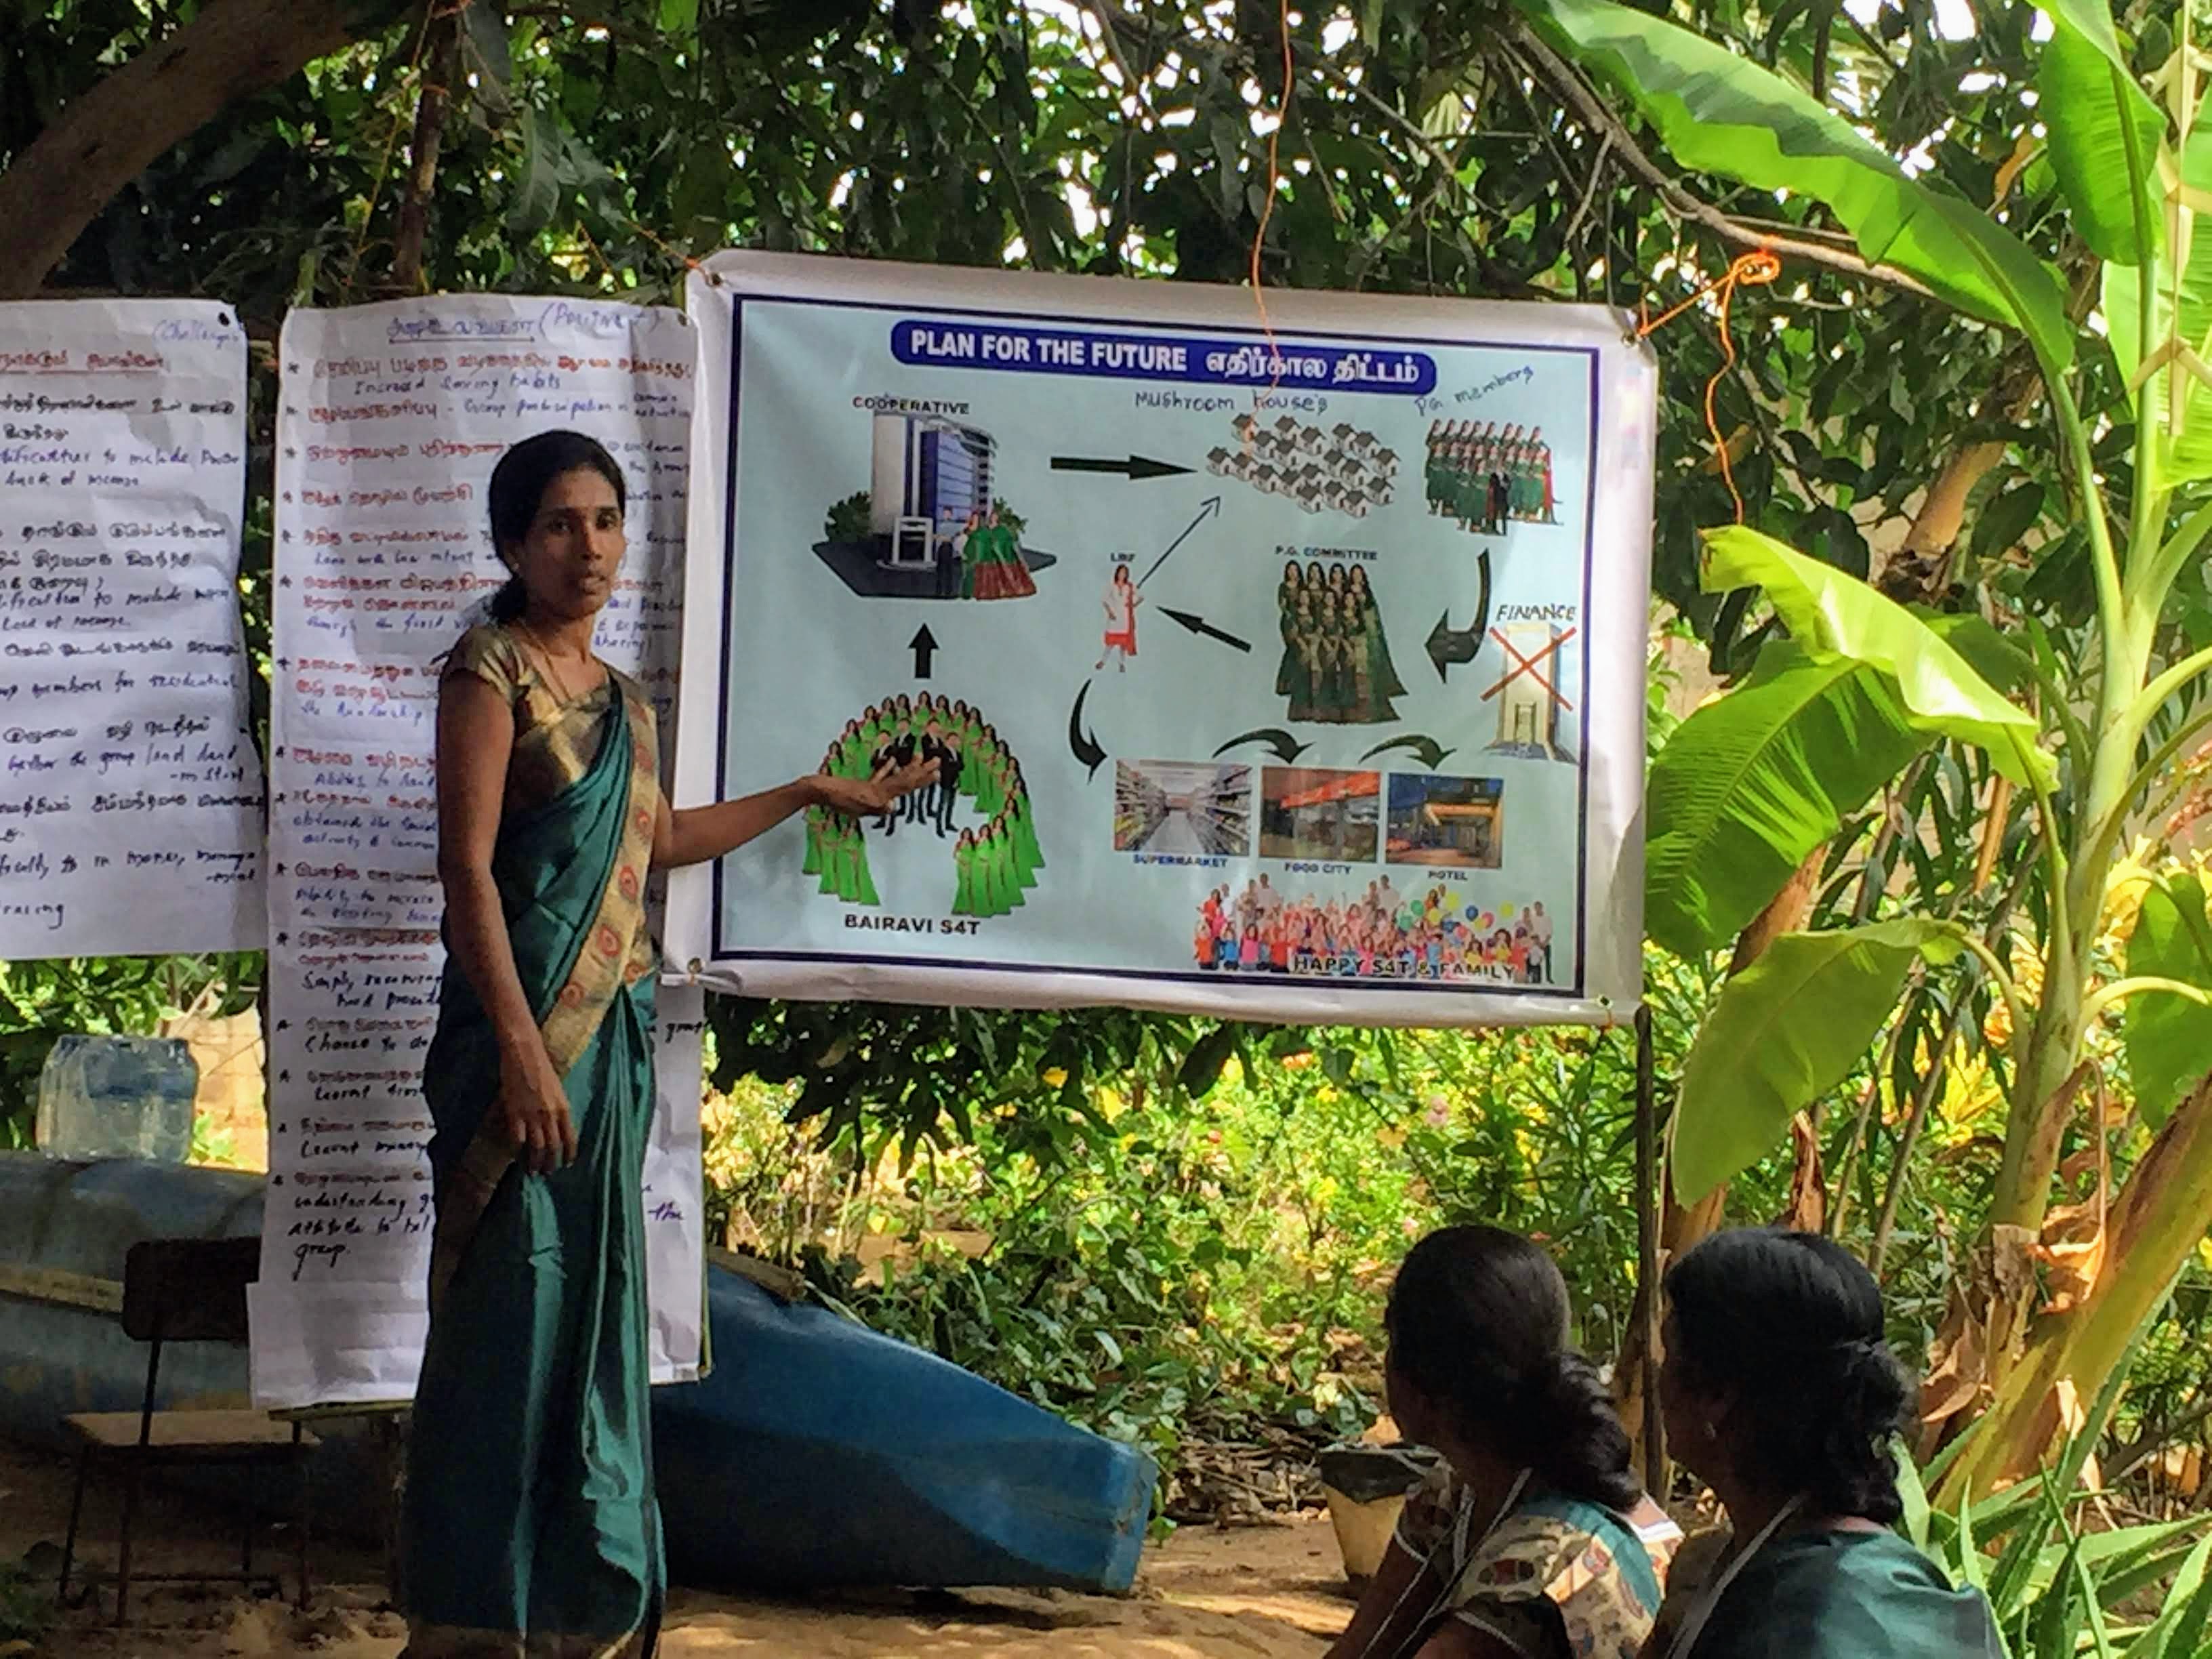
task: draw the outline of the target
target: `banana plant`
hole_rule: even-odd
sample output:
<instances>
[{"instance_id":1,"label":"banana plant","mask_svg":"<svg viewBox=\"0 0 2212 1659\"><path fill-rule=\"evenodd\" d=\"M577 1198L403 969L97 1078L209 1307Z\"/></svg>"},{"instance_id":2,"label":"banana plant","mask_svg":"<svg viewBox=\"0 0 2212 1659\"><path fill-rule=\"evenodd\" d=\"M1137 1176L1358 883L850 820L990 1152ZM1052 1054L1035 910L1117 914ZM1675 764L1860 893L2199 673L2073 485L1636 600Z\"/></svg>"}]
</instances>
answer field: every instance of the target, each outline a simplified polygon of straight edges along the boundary
<instances>
[{"instance_id":1,"label":"banana plant","mask_svg":"<svg viewBox=\"0 0 2212 1659\"><path fill-rule=\"evenodd\" d=\"M1937 1505L1949 1511L2037 1471L2075 1400L2098 1396L2124 1368L2129 1334L2150 1316L2212 1220L2212 932L2203 889L2188 881L2159 890L2120 972L2100 955L2105 900L2135 820L2164 774L2212 729L2212 641L2175 645L2178 583L2199 594L2212 523L2212 233L2196 222L2212 205L2212 131L2199 131L2198 64L2182 7L2161 103L2137 80L2104 0L2039 0L2049 28L2036 70L2038 112L2074 234L2103 266L2100 315L2085 328L2069 310L2067 284L1987 210L1919 178L1795 84L1666 19L1608 0L1517 0L1540 41L1632 109L1687 170L1818 200L1855 241L1869 276L2020 334L2034 355L2070 494L2064 536L2085 546L2095 607L2080 672L2070 673L2039 619L1995 650L1984 620L1910 611L1855 578L1738 527L1708 535L1703 583L1711 592L1761 591L1779 627L1742 683L1684 721L1652 766L1647 917L1652 936L1678 953L1709 953L1761 912L1803 862L1932 748L1972 756L1994 775L1992 811L2021 800L2035 843L2027 902L1979 918L1909 912L1851 928L1785 936L1723 991L1685 1067L1669 1137L1675 1196L1690 1204L1774 1148L1792 1117L1865 1061L1913 975L1962 996L1982 986L2006 1004L2008 1092L2003 1147L1972 1296L1954 1310L1972 1324L1984 1419L1939 1476ZM2036 1310L2033 1267L2093 1037L2108 1016L2121 1021L2147 1146L2112 1204L2103 1255L2085 1289ZM2100 468L2102 422L2132 429L2130 466ZM2124 394L2087 417L2083 385L2116 366ZM2029 684L2033 714L2004 685L2007 653ZM2018 929L2028 928L2037 971L2014 976Z\"/></svg>"}]
</instances>

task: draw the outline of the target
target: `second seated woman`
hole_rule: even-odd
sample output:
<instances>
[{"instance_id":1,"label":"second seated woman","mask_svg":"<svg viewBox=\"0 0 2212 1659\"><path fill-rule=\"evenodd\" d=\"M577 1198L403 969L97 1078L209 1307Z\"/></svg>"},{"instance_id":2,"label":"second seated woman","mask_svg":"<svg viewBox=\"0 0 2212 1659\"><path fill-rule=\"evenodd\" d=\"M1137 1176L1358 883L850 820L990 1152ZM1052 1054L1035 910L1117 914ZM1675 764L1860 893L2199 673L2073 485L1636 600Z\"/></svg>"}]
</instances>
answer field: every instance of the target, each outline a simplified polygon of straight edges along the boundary
<instances>
[{"instance_id":1,"label":"second seated woman","mask_svg":"<svg viewBox=\"0 0 2212 1659\"><path fill-rule=\"evenodd\" d=\"M1668 1304L1660 1394L1669 1449L1722 1500L1735 1531L1705 1583L1680 1586L1646 1651L1656 1659L1994 1659L2003 1654L1986 1604L1976 1590L1954 1588L1938 1568L1892 1528L1902 1513L1893 1449L1911 1419L1915 1390L1885 1342L1882 1301L1873 1275L1842 1247L1818 1234L1745 1228L1717 1233L1681 1256L1663 1279Z\"/></svg>"},{"instance_id":2,"label":"second seated woman","mask_svg":"<svg viewBox=\"0 0 2212 1659\"><path fill-rule=\"evenodd\" d=\"M1329 1659L1635 1659L1661 1606L1666 1566L1682 1535L1630 1473L1631 1445L1595 1366L1570 1344L1567 1288L1549 1255L1532 1242L1492 1226L1454 1226L1421 1239L1401 1266L1385 1315L1389 1402L1401 1433L1443 1455L1443 1466L1408 1504L1387 1555Z\"/></svg>"}]
</instances>

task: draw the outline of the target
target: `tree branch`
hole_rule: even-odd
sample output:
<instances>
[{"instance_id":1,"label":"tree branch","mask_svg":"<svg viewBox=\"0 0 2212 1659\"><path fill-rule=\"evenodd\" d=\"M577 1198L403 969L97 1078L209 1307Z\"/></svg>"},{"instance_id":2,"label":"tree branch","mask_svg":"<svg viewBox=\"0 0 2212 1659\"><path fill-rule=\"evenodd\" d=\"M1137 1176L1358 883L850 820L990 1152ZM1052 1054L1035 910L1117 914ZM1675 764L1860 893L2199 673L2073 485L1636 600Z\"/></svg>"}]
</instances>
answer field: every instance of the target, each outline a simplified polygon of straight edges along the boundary
<instances>
[{"instance_id":1,"label":"tree branch","mask_svg":"<svg viewBox=\"0 0 2212 1659\"><path fill-rule=\"evenodd\" d=\"M1671 210L1736 246L1759 249L1929 298L1934 295L1925 285L1900 270L1868 262L1859 255L1796 236L1779 235L1741 223L1695 198L1655 164L1626 128L1575 70L1525 25L1514 27L1512 49L1530 58L1558 95L1594 131L1607 138L1626 164L1659 195Z\"/></svg>"},{"instance_id":2,"label":"tree branch","mask_svg":"<svg viewBox=\"0 0 2212 1659\"><path fill-rule=\"evenodd\" d=\"M334 52L403 12L404 0L210 0L182 29L125 62L74 100L0 176L0 225L8 226L14 252L0 270L0 301L33 296L88 225L127 184L235 100L286 80L315 58Z\"/></svg>"},{"instance_id":3,"label":"tree branch","mask_svg":"<svg viewBox=\"0 0 2212 1659\"><path fill-rule=\"evenodd\" d=\"M390 285L396 296L411 296L422 290L422 265L429 214L445 123L460 70L462 22L459 9L444 13L434 12L424 20L423 58L426 64L410 150L410 172L398 219Z\"/></svg>"}]
</instances>

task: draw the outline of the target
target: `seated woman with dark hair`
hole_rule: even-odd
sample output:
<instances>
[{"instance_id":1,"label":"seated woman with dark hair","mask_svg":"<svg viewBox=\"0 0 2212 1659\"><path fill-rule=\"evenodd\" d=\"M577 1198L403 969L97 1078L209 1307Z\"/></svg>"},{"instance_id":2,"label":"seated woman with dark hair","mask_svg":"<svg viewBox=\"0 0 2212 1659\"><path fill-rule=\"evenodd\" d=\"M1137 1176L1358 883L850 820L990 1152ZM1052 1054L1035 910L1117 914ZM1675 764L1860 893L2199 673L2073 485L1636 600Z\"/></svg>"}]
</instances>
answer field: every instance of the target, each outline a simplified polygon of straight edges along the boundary
<instances>
[{"instance_id":1,"label":"seated woman with dark hair","mask_svg":"<svg viewBox=\"0 0 2212 1659\"><path fill-rule=\"evenodd\" d=\"M1893 1441L1910 1423L1911 1383L1886 1344L1881 1291L1869 1271L1839 1246L1819 1235L1747 1228L1716 1234L1676 1261L1663 1280L1668 1304L1660 1390L1670 1450L1712 1489L1728 1511L1734 1534L1704 1585L1680 1585L1646 1650L1655 1659L1995 1659L2003 1652L1980 1594L1954 1588L1936 1566L1890 1528L1903 1512L1895 1480Z\"/></svg>"},{"instance_id":2,"label":"seated woman with dark hair","mask_svg":"<svg viewBox=\"0 0 2212 1659\"><path fill-rule=\"evenodd\" d=\"M1398 1531L1348 1630L1329 1652L1332 1659L1634 1659L1662 1603L1665 1566L1681 1535L1630 1474L1630 1444L1595 1368L1569 1345L1569 1297L1557 1267L1536 1244L1494 1227L1457 1226L1436 1231L1418 1243L1400 1270L1386 1314L1389 1404L1401 1431L1444 1457L1436 1477L1408 1502Z\"/></svg>"}]
</instances>

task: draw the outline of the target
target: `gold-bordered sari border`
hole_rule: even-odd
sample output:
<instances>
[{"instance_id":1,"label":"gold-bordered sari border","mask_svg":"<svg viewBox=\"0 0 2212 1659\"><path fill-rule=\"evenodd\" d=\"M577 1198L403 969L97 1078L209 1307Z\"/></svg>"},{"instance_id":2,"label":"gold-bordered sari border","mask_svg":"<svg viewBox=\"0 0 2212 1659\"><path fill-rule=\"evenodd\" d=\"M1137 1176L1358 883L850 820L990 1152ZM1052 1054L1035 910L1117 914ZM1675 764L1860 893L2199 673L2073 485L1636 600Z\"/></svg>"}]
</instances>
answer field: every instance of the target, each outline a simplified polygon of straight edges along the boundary
<instances>
[{"instance_id":1,"label":"gold-bordered sari border","mask_svg":"<svg viewBox=\"0 0 2212 1659\"><path fill-rule=\"evenodd\" d=\"M539 1025L555 1068L564 1079L589 1046L617 997L651 970L651 953L635 949L646 927L645 889L659 799L657 746L652 708L633 682L610 671L629 726L633 757L614 871L567 979ZM501 1182L519 1154L495 1100L438 1194L432 1244L429 1300L434 1315Z\"/></svg>"}]
</instances>

